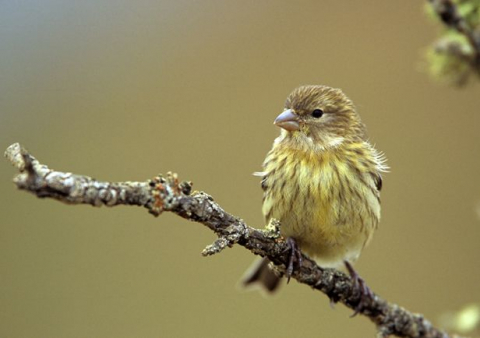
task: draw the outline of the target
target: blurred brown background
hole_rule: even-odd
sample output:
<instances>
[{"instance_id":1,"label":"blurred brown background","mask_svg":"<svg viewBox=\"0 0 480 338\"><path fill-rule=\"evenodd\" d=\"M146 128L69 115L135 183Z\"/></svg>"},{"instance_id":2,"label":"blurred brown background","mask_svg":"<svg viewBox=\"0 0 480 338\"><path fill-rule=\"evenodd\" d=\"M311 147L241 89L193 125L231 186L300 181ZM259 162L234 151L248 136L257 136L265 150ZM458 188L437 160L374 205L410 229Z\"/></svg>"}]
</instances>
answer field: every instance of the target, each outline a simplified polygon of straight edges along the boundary
<instances>
[{"instance_id":1,"label":"blurred brown background","mask_svg":"<svg viewBox=\"0 0 480 338\"><path fill-rule=\"evenodd\" d=\"M433 40L440 28L425 18L422 2L390 1L76 1L0 1L0 148L20 141L39 159L55 169L85 174L104 180L144 180L160 172L177 171L182 179L192 180L196 189L208 191L229 212L240 216L253 226L262 227L261 188L251 173L258 170L278 131L272 124L289 92L299 84L325 84L342 88L357 105L374 143L387 155L392 172L384 177L382 226L356 266L375 292L435 321L444 311L457 309L480 298L478 262L480 231L480 97L478 84L462 90L436 84L422 70L422 50ZM235 284L254 256L238 246L212 258L202 258L199 252L216 237L205 227L166 213L156 220L140 208L119 207L114 209L64 205L52 200L40 200L15 188L11 181L15 170L5 160L0 162L0 337L372 337L375 327L364 317L348 318L351 312L339 304L333 311L324 295L294 281L277 296L270 299L236 290Z\"/></svg>"}]
</instances>

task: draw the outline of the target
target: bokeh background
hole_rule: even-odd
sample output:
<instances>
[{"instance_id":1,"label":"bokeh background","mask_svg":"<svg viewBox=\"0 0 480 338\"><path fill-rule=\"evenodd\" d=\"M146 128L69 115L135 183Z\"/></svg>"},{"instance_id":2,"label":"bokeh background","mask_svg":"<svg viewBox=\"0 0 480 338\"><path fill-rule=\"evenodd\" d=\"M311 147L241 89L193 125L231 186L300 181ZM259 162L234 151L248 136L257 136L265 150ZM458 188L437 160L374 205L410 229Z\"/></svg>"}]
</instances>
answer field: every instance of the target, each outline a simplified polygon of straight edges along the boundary
<instances>
[{"instance_id":1,"label":"bokeh background","mask_svg":"<svg viewBox=\"0 0 480 338\"><path fill-rule=\"evenodd\" d=\"M354 100L376 146L387 154L391 171L384 179L382 223L371 245L365 250L356 268L376 293L438 323L441 314L479 300L480 218L480 104L479 85L458 89L434 83L423 70L422 52L435 38L440 28L425 17L422 1L160 1L92 0L76 1L24 1L0 1L0 143L2 150L15 141L24 144L37 158L53 168L113 181L147 179L160 172L177 171L182 179L193 180L195 189L207 191L228 211L243 218L249 225L263 227L259 181L250 174L258 170L278 131L272 124L290 90L301 84L326 84L341 88ZM372 337L375 327L361 315L350 320L351 311L338 304L332 311L326 296L294 281L270 300L254 292L239 292L236 283L254 257L240 246L205 259L199 252L216 238L208 229L167 213L154 219L145 210L133 207L101 208L65 205L52 200L40 200L15 188L11 181L15 171L5 160L0 162L0 337Z\"/></svg>"}]
</instances>

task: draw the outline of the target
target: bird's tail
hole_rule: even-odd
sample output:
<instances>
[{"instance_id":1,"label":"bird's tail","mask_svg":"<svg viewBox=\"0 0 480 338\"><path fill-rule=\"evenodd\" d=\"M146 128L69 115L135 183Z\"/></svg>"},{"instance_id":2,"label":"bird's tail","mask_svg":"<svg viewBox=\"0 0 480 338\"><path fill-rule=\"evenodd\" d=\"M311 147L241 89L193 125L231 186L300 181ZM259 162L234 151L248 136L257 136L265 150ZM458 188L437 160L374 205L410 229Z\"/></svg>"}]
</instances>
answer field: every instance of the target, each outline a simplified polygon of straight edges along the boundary
<instances>
[{"instance_id":1,"label":"bird's tail","mask_svg":"<svg viewBox=\"0 0 480 338\"><path fill-rule=\"evenodd\" d=\"M281 279L269 266L270 260L267 258L263 258L255 261L252 265L246 272L241 281L243 287L248 288L253 288L260 287L260 289L268 292L269 293L273 293L278 287Z\"/></svg>"}]
</instances>

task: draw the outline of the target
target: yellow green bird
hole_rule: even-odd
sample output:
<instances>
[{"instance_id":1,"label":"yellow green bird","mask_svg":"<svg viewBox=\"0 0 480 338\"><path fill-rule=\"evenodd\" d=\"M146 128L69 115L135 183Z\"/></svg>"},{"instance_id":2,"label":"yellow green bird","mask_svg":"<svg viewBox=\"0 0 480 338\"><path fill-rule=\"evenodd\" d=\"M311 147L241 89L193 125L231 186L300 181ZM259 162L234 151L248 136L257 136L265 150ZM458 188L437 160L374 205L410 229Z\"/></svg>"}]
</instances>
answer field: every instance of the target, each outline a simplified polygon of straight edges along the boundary
<instances>
[{"instance_id":1,"label":"yellow green bird","mask_svg":"<svg viewBox=\"0 0 480 338\"><path fill-rule=\"evenodd\" d=\"M274 124L281 128L281 133L276 139L263 164L263 171L255 174L262 177L261 185L264 192L262 211L268 224L273 218L281 222L280 233L304 253L316 260L320 266L338 268L346 264L351 273L355 274L351 264L357 260L362 250L370 241L380 219L380 191L382 187L382 173L388 169L384 156L369 143L364 125L352 102L341 90L322 85L307 85L296 88L287 98L284 110L275 120ZM275 290L278 285L279 277L270 270L267 259L263 259L248 275L244 280L245 286L257 282L269 291Z\"/></svg>"}]
</instances>

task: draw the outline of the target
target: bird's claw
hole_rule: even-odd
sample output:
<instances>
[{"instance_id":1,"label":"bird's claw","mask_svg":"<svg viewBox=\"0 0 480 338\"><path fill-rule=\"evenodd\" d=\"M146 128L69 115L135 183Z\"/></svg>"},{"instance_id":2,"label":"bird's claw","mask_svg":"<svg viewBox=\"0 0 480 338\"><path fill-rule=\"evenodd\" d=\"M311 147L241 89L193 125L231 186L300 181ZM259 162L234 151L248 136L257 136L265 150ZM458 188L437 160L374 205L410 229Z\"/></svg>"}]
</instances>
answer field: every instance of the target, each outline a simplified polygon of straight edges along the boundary
<instances>
[{"instance_id":1,"label":"bird's claw","mask_svg":"<svg viewBox=\"0 0 480 338\"><path fill-rule=\"evenodd\" d=\"M363 278L361 278L359 274L355 271L352 265L347 261L345 261L345 265L348 271L353 282L353 285L355 289L359 290L360 294L360 298L358 303L355 308L354 313L350 316L353 317L359 313L366 308L366 306L374 299L374 295L370 288L366 284Z\"/></svg>"},{"instance_id":2,"label":"bird's claw","mask_svg":"<svg viewBox=\"0 0 480 338\"><path fill-rule=\"evenodd\" d=\"M295 269L295 264L297 269L301 267L303 259L302 258L302 254L294 238L290 237L288 237L286 241L287 245L288 243L289 259L288 264L286 268L285 276L287 277L287 283L289 283L291 277Z\"/></svg>"}]
</instances>

